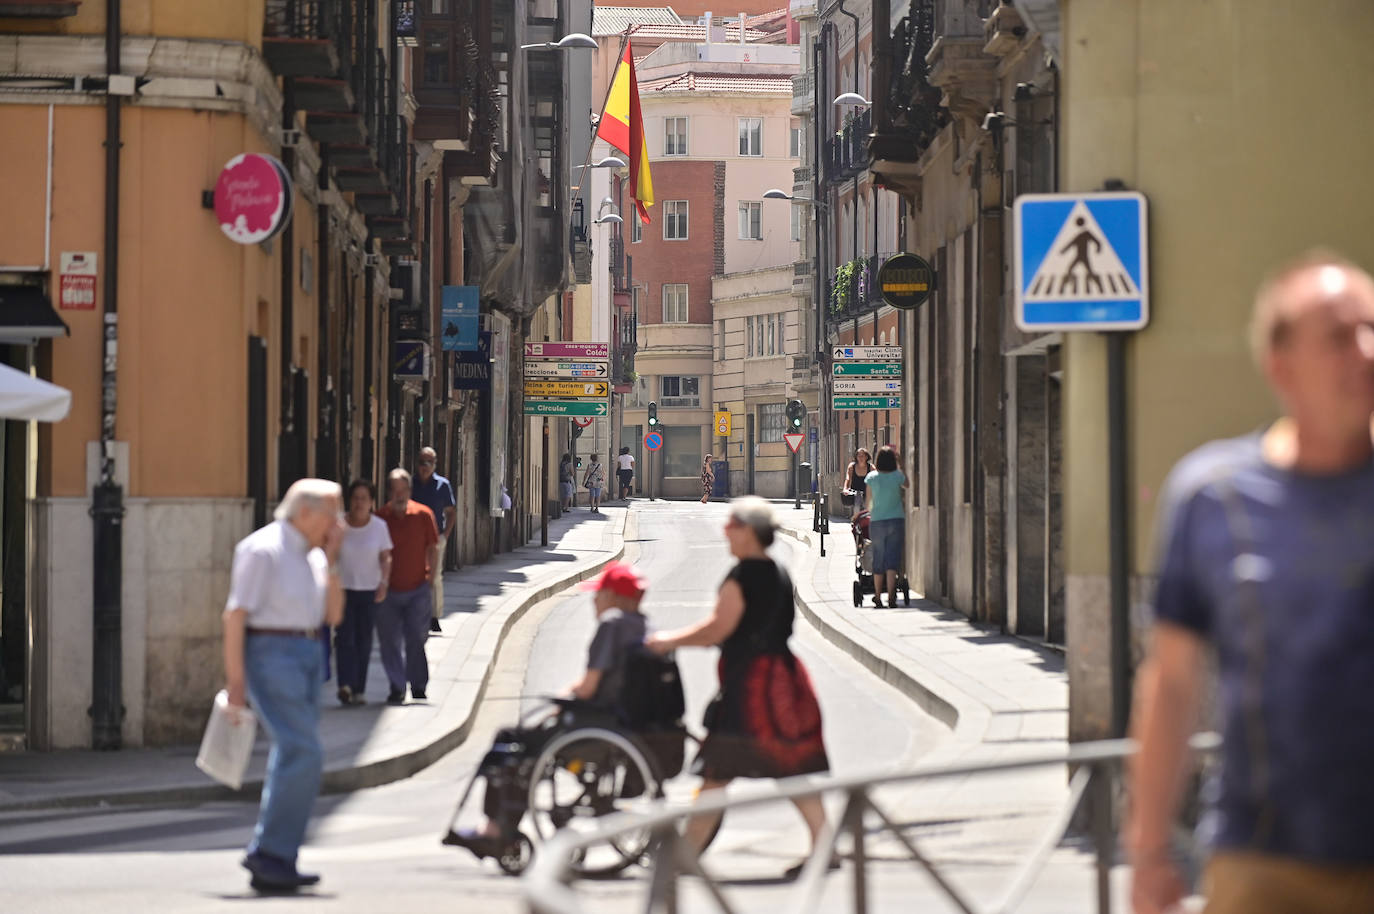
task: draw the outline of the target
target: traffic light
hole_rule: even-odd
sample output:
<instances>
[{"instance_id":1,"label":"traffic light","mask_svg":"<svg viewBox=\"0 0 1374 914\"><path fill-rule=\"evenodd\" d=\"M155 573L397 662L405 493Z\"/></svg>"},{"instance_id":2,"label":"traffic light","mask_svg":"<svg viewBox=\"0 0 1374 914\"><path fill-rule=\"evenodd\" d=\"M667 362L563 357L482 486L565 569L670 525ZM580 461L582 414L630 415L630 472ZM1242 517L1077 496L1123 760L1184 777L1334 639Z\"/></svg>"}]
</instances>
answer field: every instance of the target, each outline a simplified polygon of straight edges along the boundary
<instances>
[{"instance_id":1,"label":"traffic light","mask_svg":"<svg viewBox=\"0 0 1374 914\"><path fill-rule=\"evenodd\" d=\"M807 413L805 405L799 399L794 399L789 402L787 409L787 413L790 428L794 431L800 430Z\"/></svg>"},{"instance_id":2,"label":"traffic light","mask_svg":"<svg viewBox=\"0 0 1374 914\"><path fill-rule=\"evenodd\" d=\"M657 402L651 401L648 405L648 425L655 428L658 424L657 411Z\"/></svg>"}]
</instances>

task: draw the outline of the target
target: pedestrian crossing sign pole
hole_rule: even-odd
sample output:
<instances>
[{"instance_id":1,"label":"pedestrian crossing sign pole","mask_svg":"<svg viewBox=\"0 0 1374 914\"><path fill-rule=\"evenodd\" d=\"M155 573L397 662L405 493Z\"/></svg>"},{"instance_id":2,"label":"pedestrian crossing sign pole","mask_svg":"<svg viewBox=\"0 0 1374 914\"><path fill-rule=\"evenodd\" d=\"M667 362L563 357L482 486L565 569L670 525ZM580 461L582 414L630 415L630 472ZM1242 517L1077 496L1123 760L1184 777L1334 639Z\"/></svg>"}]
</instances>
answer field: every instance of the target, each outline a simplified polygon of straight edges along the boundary
<instances>
[{"instance_id":1,"label":"pedestrian crossing sign pole","mask_svg":"<svg viewBox=\"0 0 1374 914\"><path fill-rule=\"evenodd\" d=\"M1080 194L1024 195L1016 199L1014 210L1015 322L1024 331L1033 333L1055 331L1129 331L1143 329L1149 321L1147 206L1144 196L1137 192L1118 191Z\"/></svg>"}]
</instances>

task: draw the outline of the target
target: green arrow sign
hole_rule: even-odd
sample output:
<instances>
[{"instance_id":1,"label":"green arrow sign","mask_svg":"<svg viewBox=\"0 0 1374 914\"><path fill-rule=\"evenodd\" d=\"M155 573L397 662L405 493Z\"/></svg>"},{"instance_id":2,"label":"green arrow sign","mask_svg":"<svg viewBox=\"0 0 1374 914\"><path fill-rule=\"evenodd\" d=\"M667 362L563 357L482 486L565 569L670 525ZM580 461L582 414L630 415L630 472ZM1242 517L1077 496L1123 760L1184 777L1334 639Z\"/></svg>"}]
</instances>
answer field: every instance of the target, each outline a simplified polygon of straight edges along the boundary
<instances>
[{"instance_id":1,"label":"green arrow sign","mask_svg":"<svg viewBox=\"0 0 1374 914\"><path fill-rule=\"evenodd\" d=\"M605 417L608 413L608 405L606 401L581 400L577 401L543 400L524 400L524 414L529 415L586 417Z\"/></svg>"},{"instance_id":2,"label":"green arrow sign","mask_svg":"<svg viewBox=\"0 0 1374 914\"><path fill-rule=\"evenodd\" d=\"M833 376L891 376L900 377L904 371L901 363L885 362L848 362L837 360L833 363Z\"/></svg>"},{"instance_id":3,"label":"green arrow sign","mask_svg":"<svg viewBox=\"0 0 1374 914\"><path fill-rule=\"evenodd\" d=\"M832 408L837 410L850 409L896 409L901 407L901 396L892 397L874 396L833 396L832 401Z\"/></svg>"}]
</instances>

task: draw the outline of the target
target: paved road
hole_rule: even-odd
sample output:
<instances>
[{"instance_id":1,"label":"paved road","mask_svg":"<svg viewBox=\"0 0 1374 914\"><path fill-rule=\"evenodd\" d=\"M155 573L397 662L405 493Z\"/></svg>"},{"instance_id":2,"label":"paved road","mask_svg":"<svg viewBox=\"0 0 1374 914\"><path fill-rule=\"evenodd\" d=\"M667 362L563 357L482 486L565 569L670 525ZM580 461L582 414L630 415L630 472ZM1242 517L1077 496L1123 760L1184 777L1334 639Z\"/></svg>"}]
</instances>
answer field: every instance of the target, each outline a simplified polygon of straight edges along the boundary
<instances>
[{"instance_id":1,"label":"paved road","mask_svg":"<svg viewBox=\"0 0 1374 914\"><path fill-rule=\"evenodd\" d=\"M511 631L469 743L407 782L319 801L301 866L324 873L323 886L309 899L262 899L253 910L368 912L458 909L485 912L523 912L517 882L460 850L437 844L463 782L470 775L496 728L512 723L524 696L558 691L579 673L593 625L589 596L574 593L546 601ZM28 912L239 911L252 895L236 862L251 831L255 810L247 804L218 803L186 808L41 812L0 817L0 909ZM800 623L794 645L810 669L821 697L832 764L840 774L911 765L944 738L943 728ZM672 627L704 615L730 562L721 533L723 506L663 502L639 505L627 554L653 582L646 608L655 626ZM709 865L729 879L744 910L775 910L787 889L776 877L805 850L804 829L790 805L732 815L708 857ZM621 878L586 885L591 911L641 910L633 901L643 888L645 872L633 868ZM689 693L689 717L695 720L714 689L714 651L696 650L680 654ZM878 893L879 909L910 910L903 877L894 884L895 894ZM775 550L785 562L805 560L799 548L782 539ZM684 777L670 785L673 796L690 795L692 778ZM688 906L697 909L696 890L688 890ZM849 881L832 880L836 892Z\"/></svg>"}]
</instances>

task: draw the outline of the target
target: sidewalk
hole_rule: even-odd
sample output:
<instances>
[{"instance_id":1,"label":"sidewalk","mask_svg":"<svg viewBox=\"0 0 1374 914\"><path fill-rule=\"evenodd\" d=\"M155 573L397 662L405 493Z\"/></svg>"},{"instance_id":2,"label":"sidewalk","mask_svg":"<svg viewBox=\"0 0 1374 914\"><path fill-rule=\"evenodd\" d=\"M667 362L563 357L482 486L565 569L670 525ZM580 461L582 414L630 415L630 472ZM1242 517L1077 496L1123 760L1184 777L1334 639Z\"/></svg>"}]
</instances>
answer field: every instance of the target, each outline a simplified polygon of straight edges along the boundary
<instances>
[{"instance_id":1,"label":"sidewalk","mask_svg":"<svg viewBox=\"0 0 1374 914\"><path fill-rule=\"evenodd\" d=\"M427 700L396 707L385 705L386 682L374 644L366 706L343 708L336 701L332 682L323 688L321 733L326 756L323 792L345 792L404 779L428 766L461 743L468 732L500 645L511 626L533 605L594 573L623 554L627 508L613 505L594 516L582 508L549 523L549 547L527 546L445 575L443 632L431 636L426 644L431 673ZM193 765L198 746L113 752L71 751L0 754L0 811L110 804L208 801L256 796L261 787L269 742L260 730L244 788L236 793L213 782Z\"/></svg>"}]
</instances>

